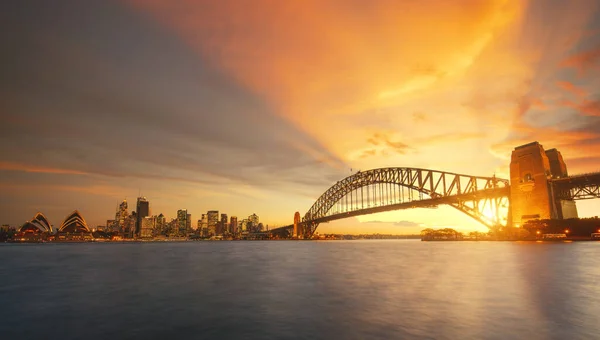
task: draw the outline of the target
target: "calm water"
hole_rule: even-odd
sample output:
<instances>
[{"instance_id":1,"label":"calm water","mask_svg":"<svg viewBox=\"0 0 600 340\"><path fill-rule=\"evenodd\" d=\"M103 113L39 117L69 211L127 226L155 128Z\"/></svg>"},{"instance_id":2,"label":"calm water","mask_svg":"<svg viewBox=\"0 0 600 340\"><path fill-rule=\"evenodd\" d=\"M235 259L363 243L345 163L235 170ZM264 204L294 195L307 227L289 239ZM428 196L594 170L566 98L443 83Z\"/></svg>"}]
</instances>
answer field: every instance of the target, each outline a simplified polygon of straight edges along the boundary
<instances>
[{"instance_id":1,"label":"calm water","mask_svg":"<svg viewBox=\"0 0 600 340\"><path fill-rule=\"evenodd\" d=\"M497 242L427 242L400 240L396 241L267 242L197 242L175 243L0 245L0 338L5 339L189 339L214 338L261 339L278 338L315 339L600 339L600 242L546 244Z\"/></svg>"}]
</instances>

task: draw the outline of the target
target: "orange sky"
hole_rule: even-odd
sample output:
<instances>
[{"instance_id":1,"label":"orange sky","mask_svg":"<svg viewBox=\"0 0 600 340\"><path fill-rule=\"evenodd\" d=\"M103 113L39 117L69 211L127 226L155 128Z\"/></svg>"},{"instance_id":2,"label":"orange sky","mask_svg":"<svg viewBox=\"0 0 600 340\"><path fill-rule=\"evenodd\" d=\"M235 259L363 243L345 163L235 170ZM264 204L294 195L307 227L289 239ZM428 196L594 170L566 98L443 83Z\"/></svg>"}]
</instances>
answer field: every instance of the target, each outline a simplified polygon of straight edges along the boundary
<instances>
[{"instance_id":1,"label":"orange sky","mask_svg":"<svg viewBox=\"0 0 600 340\"><path fill-rule=\"evenodd\" d=\"M239 95L222 95L223 107L196 113L198 103L175 89L190 89L181 76L168 78L168 85L157 74L158 98L127 93L127 100L147 101L149 106L170 102L168 108L202 124L221 117L229 105L242 107L233 114L260 125L268 115L276 116L280 123L268 126L259 134L275 136L253 151L266 158L271 145L279 143L319 165L299 161L285 176L269 178L265 169L224 162L240 171L226 175L205 165L172 167L168 161L155 163L149 168L145 158L125 169L114 167L100 173L72 161L63 174L89 176L88 187L111 187L103 202L137 194L135 187L140 185L168 217L184 204L196 215L217 205L228 211L244 211L241 216L256 212L273 225L291 222L294 210L304 213L333 180L350 174L350 170L394 166L421 167L477 175L507 177L510 154L513 147L536 140L548 148L560 149L572 174L600 169L600 106L598 102L600 45L598 1L440 1L355 1L329 0L282 1L268 0L204 1L133 0L124 2L121 11L133 11L132 21L150 21L157 32L182 50L191 51L184 61L214 70L220 82L232 82L261 105L260 115L249 109ZM332 231L405 233L418 231L425 226L451 226L468 229L482 228L452 208L441 207L434 210L414 210L373 215L324 225L320 232ZM216 170L222 156L213 155L213 150L225 150L239 159L254 156L213 140L188 142L183 138L165 140L214 161ZM23 170L61 173L57 164L28 165L19 159L3 156L0 169L14 171L17 163L23 165ZM139 37L127 31L127 21L119 25L115 43L125 50L138 49ZM109 62L77 44L70 44L104 73L116 72ZM175 48L157 38L156 43L166 64L177 65ZM597 215L600 203L580 203L581 215ZM202 72L189 68L191 82L206 76ZM267 159L273 162L272 170L289 159ZM119 184L109 181L112 176L130 179ZM270 188L260 184L263 178L277 183ZM214 133L234 134L225 125ZM154 178L166 179L159 185L149 182ZM182 194L175 199L168 190L175 190ZM123 187L123 195L114 194L117 186ZM131 76L125 84L142 80ZM206 82L211 90L217 81L213 80Z\"/></svg>"}]
</instances>

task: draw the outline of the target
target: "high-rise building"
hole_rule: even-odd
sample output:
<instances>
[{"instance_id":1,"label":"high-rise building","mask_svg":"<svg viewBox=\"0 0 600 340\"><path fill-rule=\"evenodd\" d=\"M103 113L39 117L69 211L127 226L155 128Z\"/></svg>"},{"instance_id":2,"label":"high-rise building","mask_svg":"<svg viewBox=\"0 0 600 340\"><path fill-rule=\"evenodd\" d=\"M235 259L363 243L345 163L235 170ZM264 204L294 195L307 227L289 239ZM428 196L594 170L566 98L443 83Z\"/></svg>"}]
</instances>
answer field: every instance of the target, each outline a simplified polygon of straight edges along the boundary
<instances>
[{"instance_id":1,"label":"high-rise building","mask_svg":"<svg viewBox=\"0 0 600 340\"><path fill-rule=\"evenodd\" d=\"M240 223L240 231L243 232L248 232L248 219L243 219Z\"/></svg>"},{"instance_id":2,"label":"high-rise building","mask_svg":"<svg viewBox=\"0 0 600 340\"><path fill-rule=\"evenodd\" d=\"M178 224L177 236L183 236L187 235L188 216L187 209L181 209L177 211L177 226Z\"/></svg>"},{"instance_id":3,"label":"high-rise building","mask_svg":"<svg viewBox=\"0 0 600 340\"><path fill-rule=\"evenodd\" d=\"M207 212L208 232L209 236L213 236L217 235L217 227L219 223L219 212L217 211L209 211Z\"/></svg>"},{"instance_id":4,"label":"high-rise building","mask_svg":"<svg viewBox=\"0 0 600 340\"><path fill-rule=\"evenodd\" d=\"M125 225L123 233L125 237L129 238L133 238L134 236L136 223L137 221L137 215L135 211L134 211L126 218L125 223Z\"/></svg>"},{"instance_id":5,"label":"high-rise building","mask_svg":"<svg viewBox=\"0 0 600 340\"><path fill-rule=\"evenodd\" d=\"M258 215L257 215L254 213L248 217L247 228L249 232L254 232L258 231L259 219Z\"/></svg>"},{"instance_id":6,"label":"high-rise building","mask_svg":"<svg viewBox=\"0 0 600 340\"><path fill-rule=\"evenodd\" d=\"M186 234L192 232L192 218L191 214L188 213L186 219Z\"/></svg>"},{"instance_id":7,"label":"high-rise building","mask_svg":"<svg viewBox=\"0 0 600 340\"><path fill-rule=\"evenodd\" d=\"M231 216L230 221L230 227L231 233L235 235L236 234L238 233L238 223L237 216Z\"/></svg>"},{"instance_id":8,"label":"high-rise building","mask_svg":"<svg viewBox=\"0 0 600 340\"><path fill-rule=\"evenodd\" d=\"M149 238L153 237L153 233L155 228L156 222L156 218L157 217L154 216L150 217L146 217L142 218L142 222L140 232L140 237L143 238Z\"/></svg>"},{"instance_id":9,"label":"high-rise building","mask_svg":"<svg viewBox=\"0 0 600 340\"><path fill-rule=\"evenodd\" d=\"M166 220L163 214L162 213L157 216L156 215L155 230L155 234L157 235L161 235L166 233Z\"/></svg>"},{"instance_id":10,"label":"high-rise building","mask_svg":"<svg viewBox=\"0 0 600 340\"><path fill-rule=\"evenodd\" d=\"M201 219L200 231L200 235L204 236L208 236L208 219L207 214L202 214Z\"/></svg>"},{"instance_id":11,"label":"high-rise building","mask_svg":"<svg viewBox=\"0 0 600 340\"><path fill-rule=\"evenodd\" d=\"M124 199L117 207L115 217L115 221L113 226L113 230L119 232L123 233L125 230L126 224L126 220L129 216L128 211L128 205L126 199Z\"/></svg>"},{"instance_id":12,"label":"high-rise building","mask_svg":"<svg viewBox=\"0 0 600 340\"><path fill-rule=\"evenodd\" d=\"M259 224L259 216L254 213L248 217L249 222L256 226Z\"/></svg>"},{"instance_id":13,"label":"high-rise building","mask_svg":"<svg viewBox=\"0 0 600 340\"><path fill-rule=\"evenodd\" d=\"M138 236L140 235L141 226L143 218L149 216L150 214L149 202L148 201L145 197L138 197L137 199L136 212L137 218L135 228L135 235Z\"/></svg>"},{"instance_id":14,"label":"high-rise building","mask_svg":"<svg viewBox=\"0 0 600 340\"><path fill-rule=\"evenodd\" d=\"M227 234L231 233L230 232L228 227L228 223L227 214L222 213L221 215L220 228L220 235Z\"/></svg>"},{"instance_id":15,"label":"high-rise building","mask_svg":"<svg viewBox=\"0 0 600 340\"><path fill-rule=\"evenodd\" d=\"M109 232L113 231L114 225L115 227L116 221L114 220L107 220L106 222L105 231Z\"/></svg>"}]
</instances>

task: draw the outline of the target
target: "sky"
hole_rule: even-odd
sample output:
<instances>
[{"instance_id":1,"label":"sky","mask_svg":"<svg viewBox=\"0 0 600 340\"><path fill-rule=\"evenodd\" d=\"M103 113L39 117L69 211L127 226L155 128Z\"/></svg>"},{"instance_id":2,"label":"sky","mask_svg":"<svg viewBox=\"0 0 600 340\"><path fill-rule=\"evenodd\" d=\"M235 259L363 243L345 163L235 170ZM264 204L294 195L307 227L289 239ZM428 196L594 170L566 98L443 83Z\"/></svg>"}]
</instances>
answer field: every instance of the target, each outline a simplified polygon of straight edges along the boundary
<instances>
[{"instance_id":1,"label":"sky","mask_svg":"<svg viewBox=\"0 0 600 340\"><path fill-rule=\"evenodd\" d=\"M256 212L271 227L292 224L295 210L303 215L323 192L353 171L384 167L418 167L475 175L507 178L511 151L519 145L538 140L546 149L559 148L571 174L600 170L600 2L593 0L534 0L530 1L484 0L363 1L359 0L224 0L218 1L122 0L13 0L0 3L0 35L3 47L0 56L0 223L19 225L41 210L55 226L77 208L93 227L113 218L118 203L126 198L132 207L138 194L148 198L152 213L174 217L178 209L187 208L195 221L208 210L218 210L242 218ZM481 225L453 208L441 206L436 209L416 209L363 216L320 225L319 232L411 234L427 227L454 227L460 230L486 230ZM599 216L600 200L578 201L580 216Z\"/></svg>"}]
</instances>

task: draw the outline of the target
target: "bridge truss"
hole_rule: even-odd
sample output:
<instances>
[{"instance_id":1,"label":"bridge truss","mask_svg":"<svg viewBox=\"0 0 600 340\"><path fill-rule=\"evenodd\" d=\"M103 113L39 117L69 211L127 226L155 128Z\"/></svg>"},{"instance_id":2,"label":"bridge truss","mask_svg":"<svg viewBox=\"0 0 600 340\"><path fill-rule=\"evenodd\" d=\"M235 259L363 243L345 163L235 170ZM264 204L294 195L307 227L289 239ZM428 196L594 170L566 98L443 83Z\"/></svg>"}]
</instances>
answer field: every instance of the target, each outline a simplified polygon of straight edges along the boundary
<instances>
[{"instance_id":1,"label":"bridge truss","mask_svg":"<svg viewBox=\"0 0 600 340\"><path fill-rule=\"evenodd\" d=\"M426 169L396 167L375 169L356 173L337 182L320 196L302 219L304 237L310 237L321 223L349 217L394 210L424 207L436 207L441 204L450 205L492 229L507 225L510 189L508 180L491 177L479 177Z\"/></svg>"},{"instance_id":2,"label":"bridge truss","mask_svg":"<svg viewBox=\"0 0 600 340\"><path fill-rule=\"evenodd\" d=\"M553 185L556 197L565 200L576 200L600 198L600 173L589 173L551 180L551 185Z\"/></svg>"}]
</instances>

